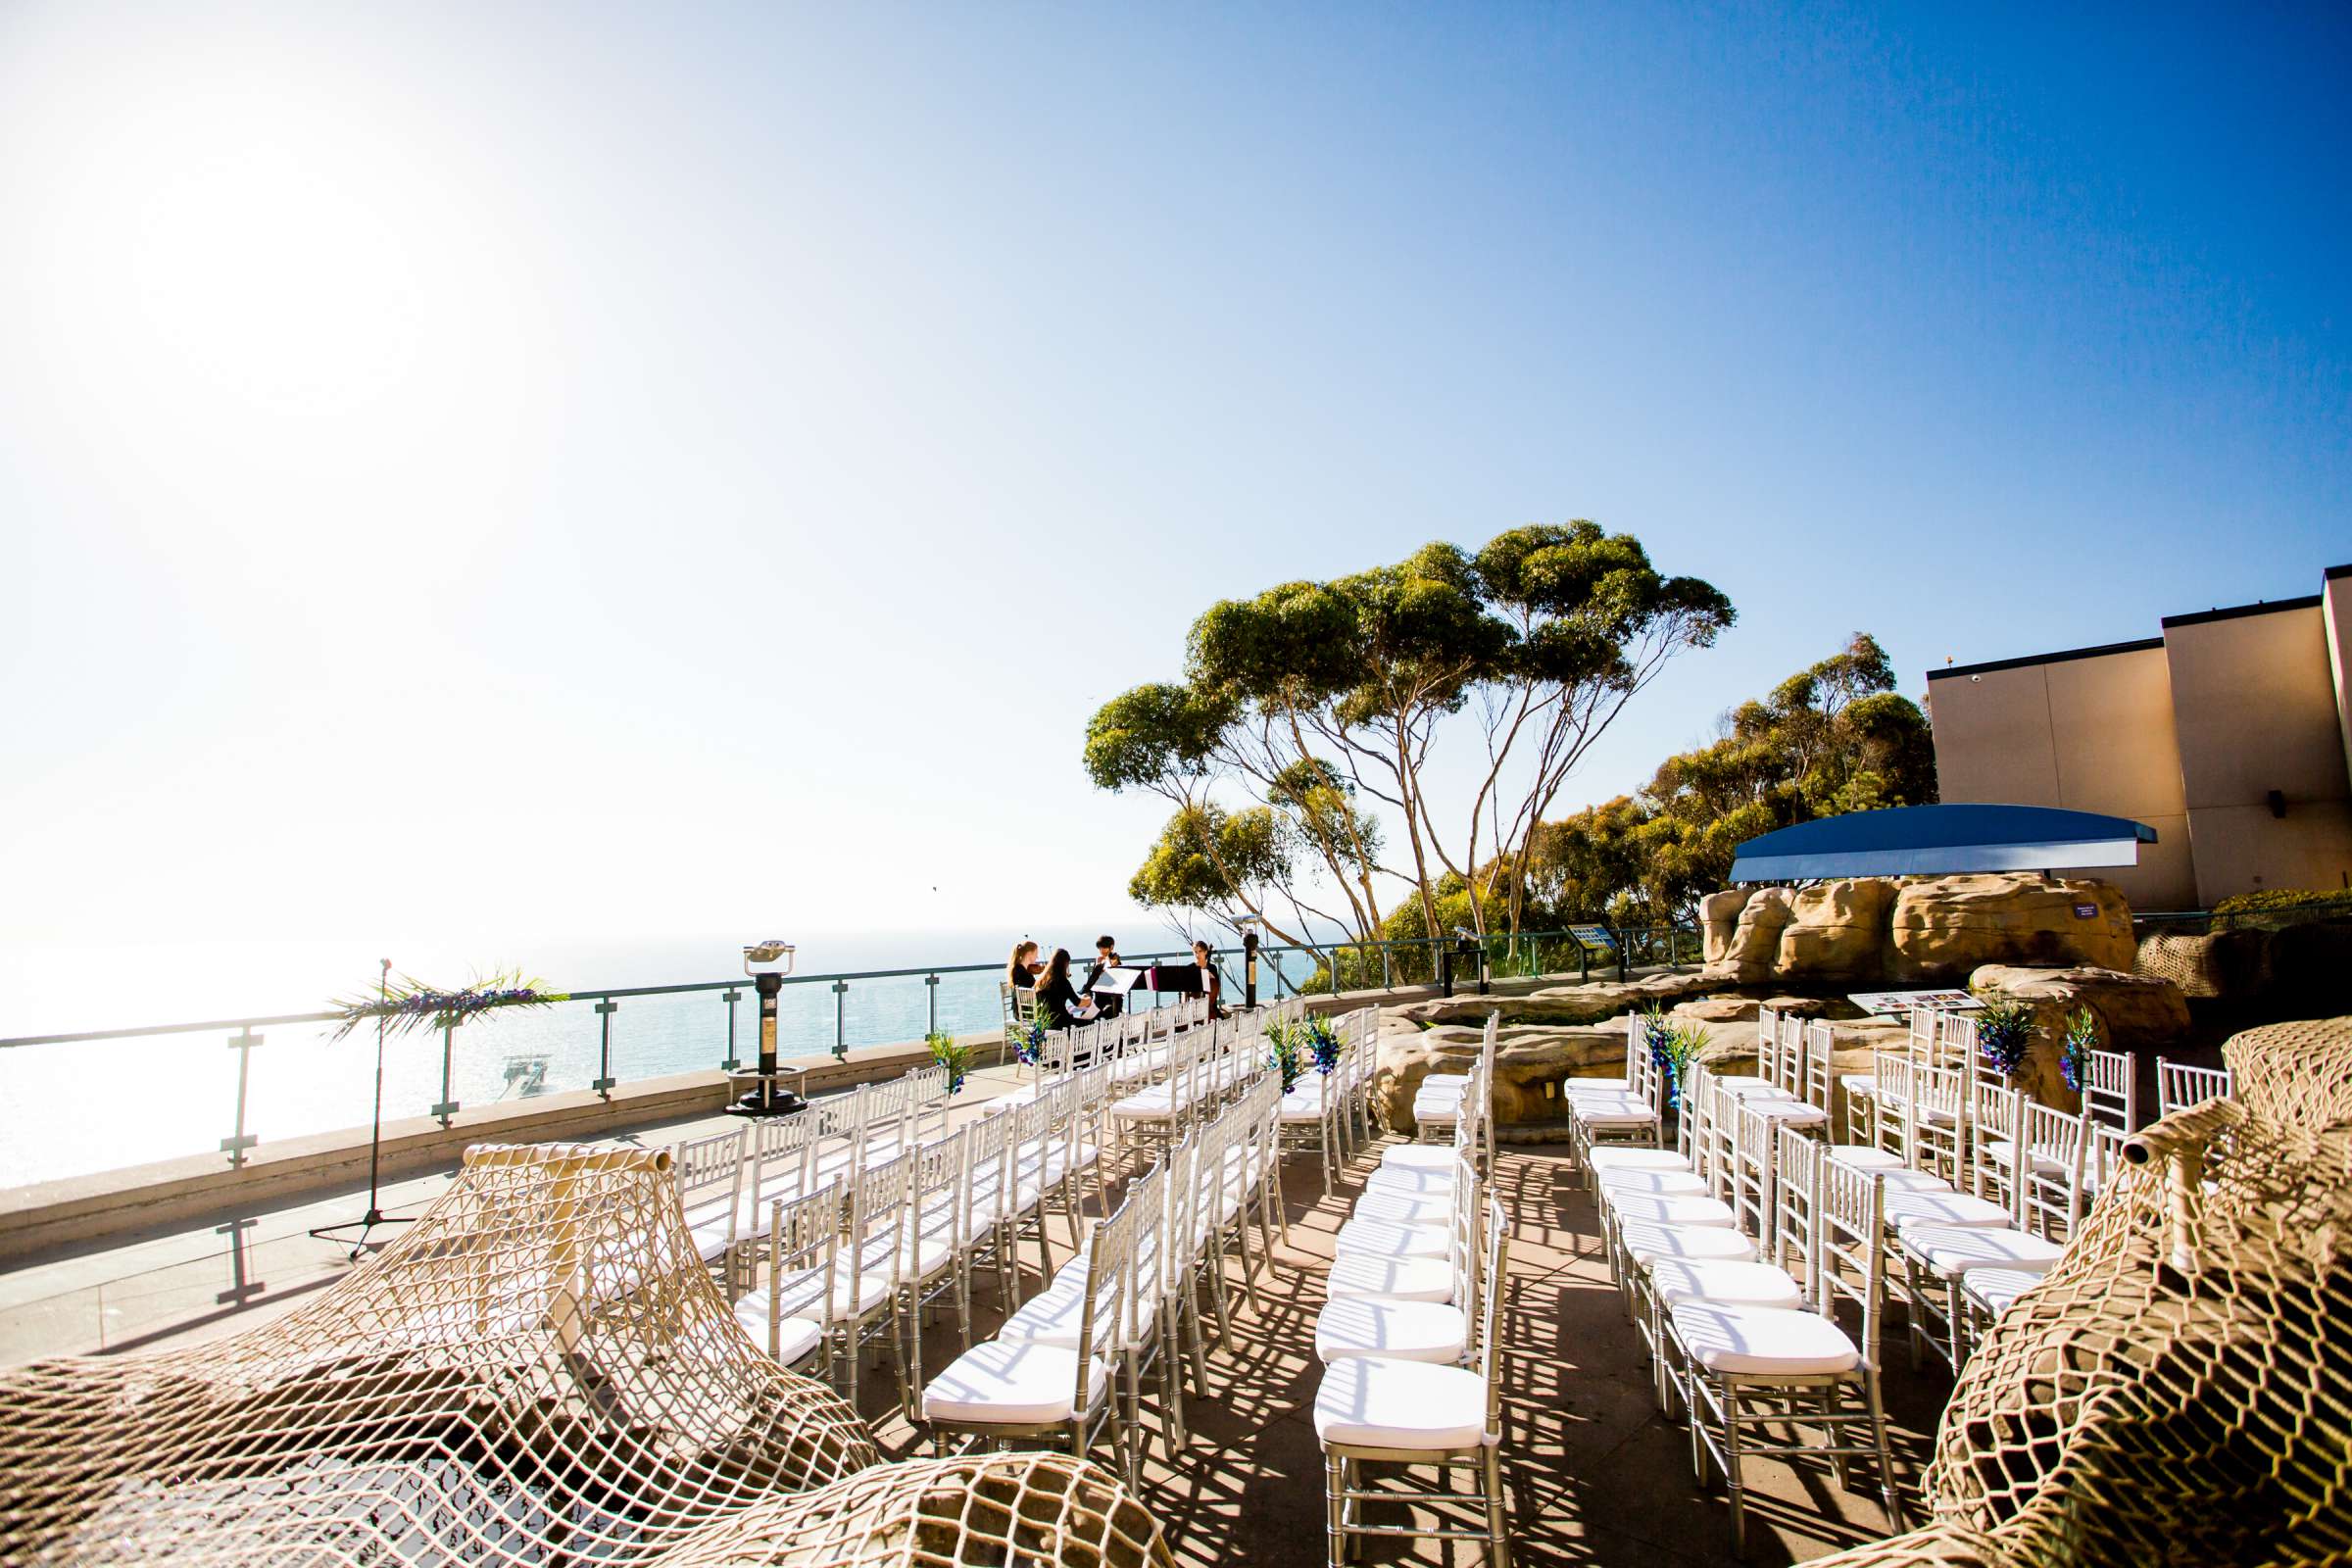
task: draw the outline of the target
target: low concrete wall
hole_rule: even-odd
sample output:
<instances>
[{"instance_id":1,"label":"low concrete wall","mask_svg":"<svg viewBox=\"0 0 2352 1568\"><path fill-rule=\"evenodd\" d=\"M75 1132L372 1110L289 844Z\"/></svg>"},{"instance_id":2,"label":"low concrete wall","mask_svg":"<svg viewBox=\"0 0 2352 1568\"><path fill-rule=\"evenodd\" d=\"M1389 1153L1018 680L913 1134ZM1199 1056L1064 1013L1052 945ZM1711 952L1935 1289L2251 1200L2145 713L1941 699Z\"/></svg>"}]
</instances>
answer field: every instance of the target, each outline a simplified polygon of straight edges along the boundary
<instances>
[{"instance_id":1,"label":"low concrete wall","mask_svg":"<svg viewBox=\"0 0 2352 1568\"><path fill-rule=\"evenodd\" d=\"M220 1154L197 1155L0 1191L0 1267L24 1266L71 1250L186 1227L207 1216L248 1214L367 1188L369 1156L368 1129L362 1126L257 1145L243 1165L231 1167ZM456 1168L466 1148L478 1144L592 1141L722 1112L727 1102L728 1080L714 1069L619 1085L607 1095L574 1091L459 1110L446 1128L432 1116L386 1122L381 1145L381 1179L390 1182ZM793 1058L809 1069L806 1086L811 1094L839 1092L864 1082L896 1077L929 1061L927 1049L918 1042L852 1049L845 1059ZM1309 998L1310 1011L1325 1013L1434 997L1434 986ZM994 1029L959 1037L975 1048L975 1066L1003 1060L1003 1031ZM1561 977L1495 981L1497 994L1518 994Z\"/></svg>"}]
</instances>

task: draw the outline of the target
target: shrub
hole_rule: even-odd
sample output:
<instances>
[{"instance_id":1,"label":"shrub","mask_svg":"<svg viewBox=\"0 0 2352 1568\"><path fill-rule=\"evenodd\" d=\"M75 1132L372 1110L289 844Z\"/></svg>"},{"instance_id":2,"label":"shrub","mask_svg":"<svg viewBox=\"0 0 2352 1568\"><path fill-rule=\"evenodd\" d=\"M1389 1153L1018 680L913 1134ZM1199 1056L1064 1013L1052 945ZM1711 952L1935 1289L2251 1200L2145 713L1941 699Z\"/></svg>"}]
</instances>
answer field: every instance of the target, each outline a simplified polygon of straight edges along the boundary
<instances>
[{"instance_id":1,"label":"shrub","mask_svg":"<svg viewBox=\"0 0 2352 1568\"><path fill-rule=\"evenodd\" d=\"M1995 995L1987 998L1976 1016L1978 1042L1981 1054L2006 1079L2013 1079L2022 1065L2032 1037L2034 1013L2029 1004Z\"/></svg>"},{"instance_id":2,"label":"shrub","mask_svg":"<svg viewBox=\"0 0 2352 1568\"><path fill-rule=\"evenodd\" d=\"M2216 926L2271 923L2261 917L2283 917L2288 920L2313 919L2352 915L2352 890L2293 889L2269 889L2228 897L2215 903L2212 912Z\"/></svg>"}]
</instances>

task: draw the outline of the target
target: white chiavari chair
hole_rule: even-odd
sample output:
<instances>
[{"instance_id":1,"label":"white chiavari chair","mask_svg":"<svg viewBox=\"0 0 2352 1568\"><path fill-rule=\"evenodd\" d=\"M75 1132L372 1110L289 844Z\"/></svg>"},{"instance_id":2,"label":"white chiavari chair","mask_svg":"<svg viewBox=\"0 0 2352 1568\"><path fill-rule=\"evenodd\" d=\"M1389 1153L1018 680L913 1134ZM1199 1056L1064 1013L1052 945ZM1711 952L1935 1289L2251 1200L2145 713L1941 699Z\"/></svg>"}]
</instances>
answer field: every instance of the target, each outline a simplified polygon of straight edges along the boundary
<instances>
[{"instance_id":1,"label":"white chiavari chair","mask_svg":"<svg viewBox=\"0 0 2352 1568\"><path fill-rule=\"evenodd\" d=\"M1329 1560L1336 1565L1351 1557L1356 1536L1377 1535L1481 1542L1494 1568L1508 1568L1509 1546L1500 1471L1500 1376L1497 1362L1501 1296L1507 1258L1507 1231L1498 1206L1488 1204L1486 1276L1492 1281L1477 1316L1477 1347L1467 1367L1383 1355L1349 1356L1327 1362L1314 1403L1314 1421L1325 1457ZM1478 1529L1455 1524L1371 1525L1363 1517L1366 1502L1409 1500L1417 1510L1477 1507L1484 1513ZM1471 1472L1471 1491L1411 1489L1369 1486L1362 1473L1365 1463L1438 1468L1443 1479L1458 1468Z\"/></svg>"},{"instance_id":2,"label":"white chiavari chair","mask_svg":"<svg viewBox=\"0 0 2352 1568\"><path fill-rule=\"evenodd\" d=\"M1126 1338L1125 1291L1132 1279L1136 1230L1141 1212L1130 1197L1111 1215L1095 1223L1084 1241L1085 1269L1077 1283L1074 1329L1068 1341L997 1337L960 1354L921 1391L919 1416L940 1447L950 1435L967 1435L989 1445L1043 1438L1083 1458L1105 1432L1118 1452L1130 1488L1140 1483L1136 1449L1127 1438L1111 1366Z\"/></svg>"},{"instance_id":3,"label":"white chiavari chair","mask_svg":"<svg viewBox=\"0 0 2352 1568\"><path fill-rule=\"evenodd\" d=\"M839 1243L844 1226L844 1196L840 1183L830 1183L808 1196L774 1200L768 1207L763 1273L755 1276L755 1287L733 1302L734 1313L746 1332L782 1365L798 1370L830 1348L825 1326L829 1302L834 1296Z\"/></svg>"}]
</instances>

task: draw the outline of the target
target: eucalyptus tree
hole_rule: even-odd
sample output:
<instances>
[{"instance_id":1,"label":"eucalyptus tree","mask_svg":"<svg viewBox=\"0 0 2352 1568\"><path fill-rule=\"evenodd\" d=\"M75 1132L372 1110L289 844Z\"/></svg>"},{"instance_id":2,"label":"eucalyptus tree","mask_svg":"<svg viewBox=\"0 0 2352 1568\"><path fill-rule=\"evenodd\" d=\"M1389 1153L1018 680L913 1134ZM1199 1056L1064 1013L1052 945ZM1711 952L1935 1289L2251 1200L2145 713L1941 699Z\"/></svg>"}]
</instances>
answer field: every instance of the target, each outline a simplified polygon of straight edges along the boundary
<instances>
[{"instance_id":1,"label":"eucalyptus tree","mask_svg":"<svg viewBox=\"0 0 2352 1568\"><path fill-rule=\"evenodd\" d=\"M1183 686L1142 686L1106 704L1089 724L1086 764L1099 786L1153 788L1183 808L1200 804L1216 783L1235 783L1281 816L1294 848L1310 853L1347 906L1344 922L1360 941L1382 928L1380 877L1411 883L1426 933L1440 933L1437 885L1446 871L1464 879L1487 866L1484 893L1507 884L1515 929L1532 830L1592 744L1675 653L1708 644L1734 617L1728 601L1704 581L1659 575L1637 540L1583 522L1510 530L1474 555L1444 541L1425 546L1401 562L1323 582L1294 581L1210 607L1192 625ZM1478 788L1460 816L1433 802L1428 786L1436 739L1475 706L1485 754ZM1360 806L1377 801L1402 830L1409 864L1385 863L1379 818ZM1299 856L1275 890L1302 917L1313 911L1298 890ZM1487 928L1484 898L1467 901L1476 927ZM1450 843L1442 822L1463 821L1463 837Z\"/></svg>"}]
</instances>

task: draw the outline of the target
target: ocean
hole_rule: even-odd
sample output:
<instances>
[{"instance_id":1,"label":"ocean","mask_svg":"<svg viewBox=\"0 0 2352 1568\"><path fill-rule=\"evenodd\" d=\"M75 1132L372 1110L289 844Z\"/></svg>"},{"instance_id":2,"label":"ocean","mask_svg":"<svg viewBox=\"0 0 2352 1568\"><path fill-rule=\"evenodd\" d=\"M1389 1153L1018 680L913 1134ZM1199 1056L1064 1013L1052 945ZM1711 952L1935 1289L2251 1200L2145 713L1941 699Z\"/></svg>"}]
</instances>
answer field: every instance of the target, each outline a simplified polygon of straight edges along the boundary
<instances>
[{"instance_id":1,"label":"ocean","mask_svg":"<svg viewBox=\"0 0 2352 1568\"><path fill-rule=\"evenodd\" d=\"M235 1030L177 1031L141 1038L0 1049L0 1188L192 1154L217 1153L235 1131L240 1067L246 1069L244 1133L262 1143L368 1123L375 1060L372 1026L335 1042L330 1024L265 1025L249 1053L234 1048ZM15 944L0 949L0 1038L304 1013L373 988L376 956L366 945L324 939L268 943L216 940L159 942L153 949ZM716 991L619 1000L607 1015L586 1002L483 1016L455 1032L447 1067L449 1098L464 1107L589 1087L602 1071L622 1083L719 1065L728 1054L729 1007ZM838 996L827 981L789 984L779 1001L779 1055L822 1058L839 1035L850 1047L919 1039L932 1024L954 1033L994 1027L1001 1019L998 975L1014 937L998 931L853 932L801 943L795 969L805 975L982 963L982 971L940 975L935 995L922 974L852 982ZM395 969L442 985L463 984L481 969L514 965L558 991L717 982L741 976L741 940L662 938L633 943L544 944L534 952L462 959L424 945L390 945ZM444 1099L442 1039L437 1032L391 1038L384 1056L385 1119L426 1115ZM1177 951L1175 934L1125 921L1027 933L1086 956L1098 931L1113 931L1127 956ZM735 1053L745 1062L757 1055L757 998L745 980L733 1011ZM1295 982L1307 966L1295 956L1288 967Z\"/></svg>"}]
</instances>

